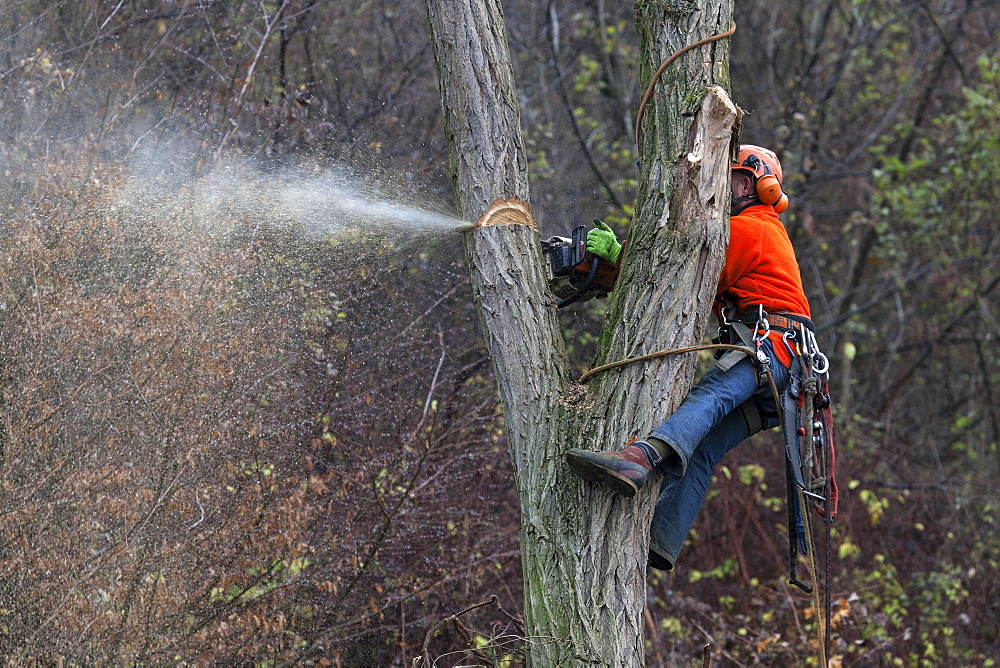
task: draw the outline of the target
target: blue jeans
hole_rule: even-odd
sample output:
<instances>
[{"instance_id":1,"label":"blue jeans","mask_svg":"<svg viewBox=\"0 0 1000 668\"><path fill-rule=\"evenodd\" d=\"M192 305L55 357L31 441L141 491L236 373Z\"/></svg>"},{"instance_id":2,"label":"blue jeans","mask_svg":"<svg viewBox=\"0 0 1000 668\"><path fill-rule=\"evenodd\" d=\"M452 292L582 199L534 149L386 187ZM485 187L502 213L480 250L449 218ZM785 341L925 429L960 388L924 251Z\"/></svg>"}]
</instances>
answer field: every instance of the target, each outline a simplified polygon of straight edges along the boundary
<instances>
[{"instance_id":1,"label":"blue jeans","mask_svg":"<svg viewBox=\"0 0 1000 668\"><path fill-rule=\"evenodd\" d=\"M677 455L664 460L659 468L663 475L660 492L651 526L650 553L651 564L660 568L672 568L706 495L714 468L728 452L756 432L780 426L779 408L775 405L770 387L765 382L759 391L756 371L750 359L744 358L725 372L713 366L692 389L677 411L650 435L667 443ZM771 370L779 392L786 390L789 380L789 372L774 355L767 341L765 347L771 359Z\"/></svg>"}]
</instances>

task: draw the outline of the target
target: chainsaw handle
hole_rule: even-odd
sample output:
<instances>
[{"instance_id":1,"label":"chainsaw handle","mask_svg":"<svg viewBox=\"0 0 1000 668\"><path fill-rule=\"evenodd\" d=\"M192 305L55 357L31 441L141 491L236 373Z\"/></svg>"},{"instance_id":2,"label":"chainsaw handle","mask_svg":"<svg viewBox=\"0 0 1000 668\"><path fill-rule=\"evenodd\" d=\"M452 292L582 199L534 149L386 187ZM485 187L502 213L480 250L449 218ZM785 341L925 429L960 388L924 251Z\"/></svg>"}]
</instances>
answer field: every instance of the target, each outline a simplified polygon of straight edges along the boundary
<instances>
[{"instance_id":1,"label":"chainsaw handle","mask_svg":"<svg viewBox=\"0 0 1000 668\"><path fill-rule=\"evenodd\" d=\"M588 231L586 225L581 224L575 227L571 235L572 242L572 264L574 267L578 265L586 259L587 251L586 247L587 243L587 237Z\"/></svg>"},{"instance_id":2,"label":"chainsaw handle","mask_svg":"<svg viewBox=\"0 0 1000 668\"><path fill-rule=\"evenodd\" d=\"M587 292L593 283L599 267L599 262L595 256L591 261L591 265L586 279L580 285L575 293L557 302L557 308L561 308L570 304L577 300ZM576 231L581 228L585 228L585 226L581 226L574 230L574 241L576 237Z\"/></svg>"}]
</instances>

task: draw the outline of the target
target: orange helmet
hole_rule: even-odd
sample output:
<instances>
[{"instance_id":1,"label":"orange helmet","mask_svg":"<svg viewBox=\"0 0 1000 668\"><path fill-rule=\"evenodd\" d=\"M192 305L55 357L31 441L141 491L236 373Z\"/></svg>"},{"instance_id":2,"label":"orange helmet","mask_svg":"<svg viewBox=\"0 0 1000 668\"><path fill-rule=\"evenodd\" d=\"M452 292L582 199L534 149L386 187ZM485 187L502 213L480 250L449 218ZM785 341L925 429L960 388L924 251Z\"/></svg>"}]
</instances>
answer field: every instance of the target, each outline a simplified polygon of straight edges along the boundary
<instances>
[{"instance_id":1,"label":"orange helmet","mask_svg":"<svg viewBox=\"0 0 1000 668\"><path fill-rule=\"evenodd\" d=\"M787 208L789 198L782 191L783 172L779 161L776 155L768 149L753 145L745 144L740 146L740 150L737 158L732 165L732 170L748 171L755 179L757 197L762 203L772 205L779 214Z\"/></svg>"}]
</instances>

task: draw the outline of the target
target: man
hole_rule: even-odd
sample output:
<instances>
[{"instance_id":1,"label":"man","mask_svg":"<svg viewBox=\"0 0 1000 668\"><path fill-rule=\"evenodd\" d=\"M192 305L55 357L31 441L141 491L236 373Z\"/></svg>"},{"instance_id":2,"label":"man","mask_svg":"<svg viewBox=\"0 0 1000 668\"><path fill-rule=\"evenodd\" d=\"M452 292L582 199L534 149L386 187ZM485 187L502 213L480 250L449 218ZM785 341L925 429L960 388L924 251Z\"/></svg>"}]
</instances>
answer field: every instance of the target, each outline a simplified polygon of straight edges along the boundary
<instances>
[{"instance_id":1,"label":"man","mask_svg":"<svg viewBox=\"0 0 1000 668\"><path fill-rule=\"evenodd\" d=\"M567 452L567 462L576 474L629 497L642 488L654 467L662 473L660 492L651 527L649 566L671 570L706 495L713 469L727 452L756 432L779 426L780 420L771 389L756 368L759 361L737 352L738 362L727 355L694 386L677 411L646 438L617 451L596 452L574 449ZM732 167L732 204L729 244L719 282L714 311L720 322L720 332L763 351L779 393L788 386L792 353L782 336L799 322L811 328L810 312L791 242L778 216L787 206L787 197L781 192L782 170L775 153L759 146L743 145ZM614 263L622 249L610 229L602 224L588 234L588 250Z\"/></svg>"}]
</instances>

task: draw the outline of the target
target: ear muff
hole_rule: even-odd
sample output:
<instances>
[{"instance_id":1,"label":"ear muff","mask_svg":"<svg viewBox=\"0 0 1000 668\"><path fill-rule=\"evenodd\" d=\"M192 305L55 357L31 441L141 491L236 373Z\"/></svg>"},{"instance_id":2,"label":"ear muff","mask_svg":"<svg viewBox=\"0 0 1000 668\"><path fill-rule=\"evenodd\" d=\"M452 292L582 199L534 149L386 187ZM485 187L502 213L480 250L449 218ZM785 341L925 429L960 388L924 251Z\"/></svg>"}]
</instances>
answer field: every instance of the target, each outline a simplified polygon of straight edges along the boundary
<instances>
[{"instance_id":1,"label":"ear muff","mask_svg":"<svg viewBox=\"0 0 1000 668\"><path fill-rule=\"evenodd\" d=\"M776 213L780 214L786 210L788 206L789 202L789 198L786 194L782 193L778 201L773 206Z\"/></svg>"},{"instance_id":2,"label":"ear muff","mask_svg":"<svg viewBox=\"0 0 1000 668\"><path fill-rule=\"evenodd\" d=\"M769 205L776 205L781 199L783 195L780 183L775 175L774 176L768 166L763 164L765 174L758 178L756 185L756 190L758 198L763 203Z\"/></svg>"},{"instance_id":3,"label":"ear muff","mask_svg":"<svg viewBox=\"0 0 1000 668\"><path fill-rule=\"evenodd\" d=\"M764 204L773 206L776 212L780 214L787 209L789 202L787 195L783 193L779 179L772 170L769 164L750 151L758 148L746 145L741 148L741 158L745 152L750 154L739 164L734 162L733 169L744 169L751 172L755 180L755 195L757 200Z\"/></svg>"},{"instance_id":4,"label":"ear muff","mask_svg":"<svg viewBox=\"0 0 1000 668\"><path fill-rule=\"evenodd\" d=\"M758 179L756 186L756 191L758 198L763 204L773 205L780 200L782 193L780 184L775 176L767 174Z\"/></svg>"}]
</instances>

